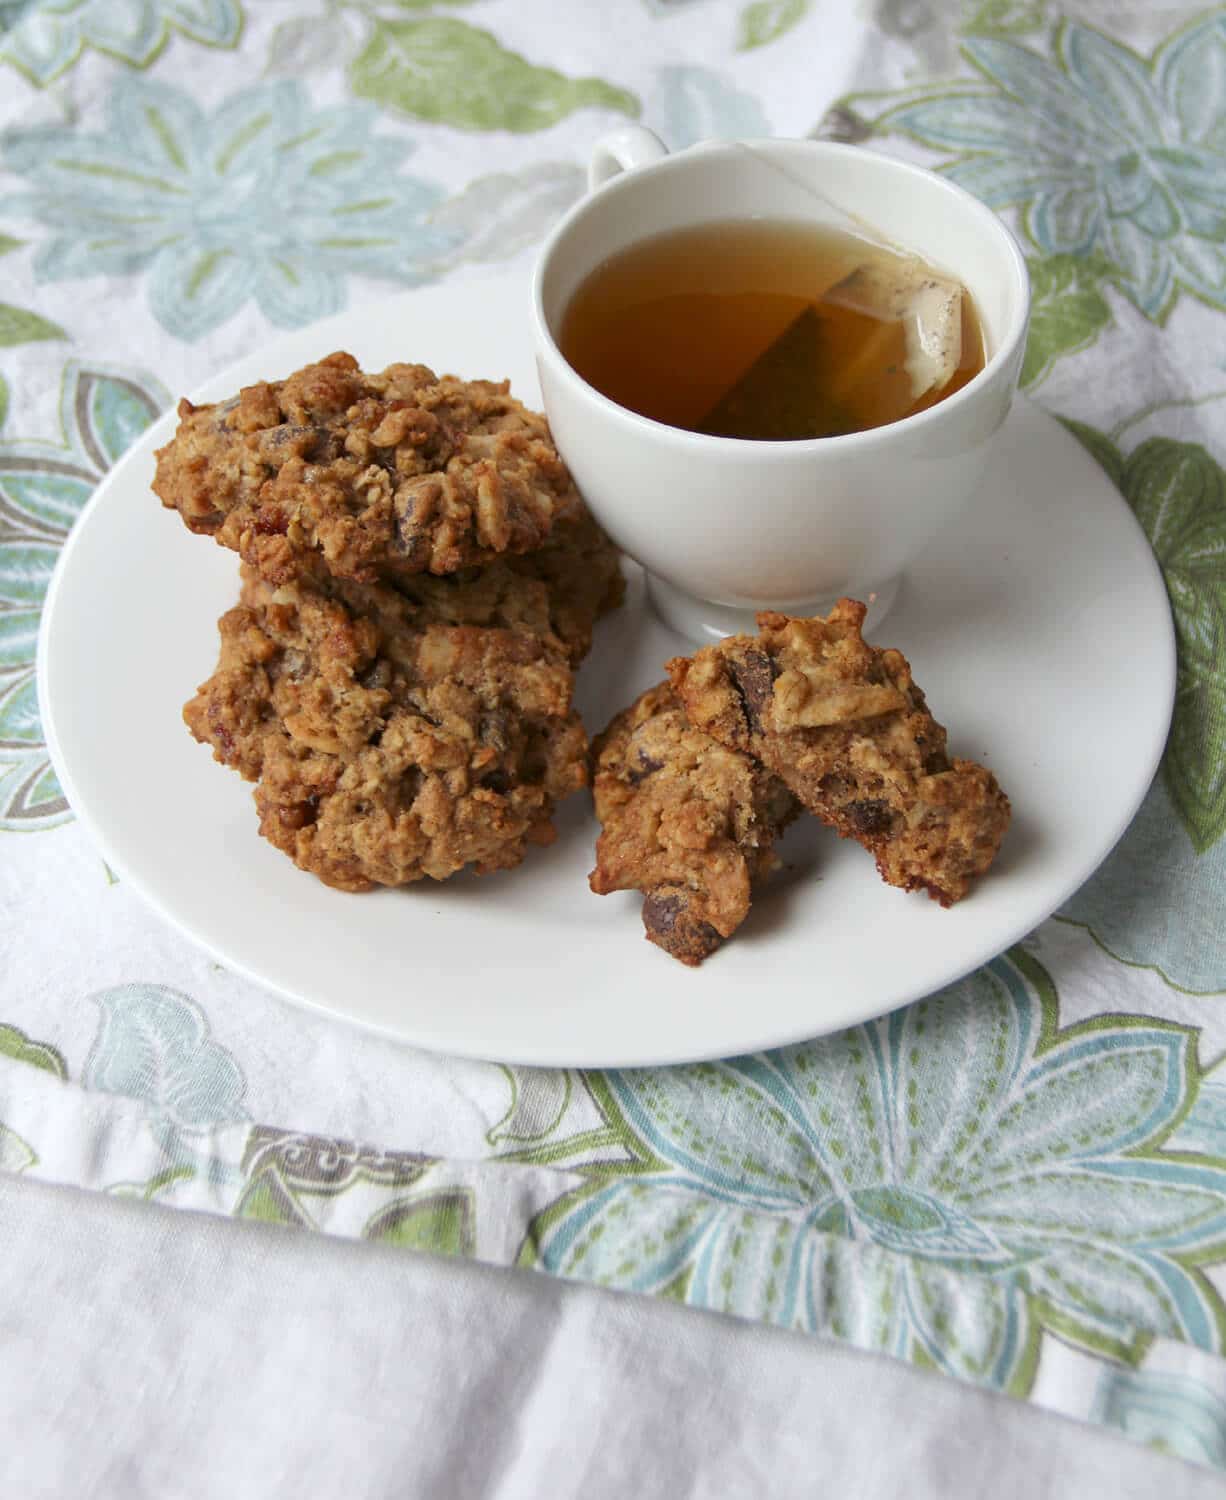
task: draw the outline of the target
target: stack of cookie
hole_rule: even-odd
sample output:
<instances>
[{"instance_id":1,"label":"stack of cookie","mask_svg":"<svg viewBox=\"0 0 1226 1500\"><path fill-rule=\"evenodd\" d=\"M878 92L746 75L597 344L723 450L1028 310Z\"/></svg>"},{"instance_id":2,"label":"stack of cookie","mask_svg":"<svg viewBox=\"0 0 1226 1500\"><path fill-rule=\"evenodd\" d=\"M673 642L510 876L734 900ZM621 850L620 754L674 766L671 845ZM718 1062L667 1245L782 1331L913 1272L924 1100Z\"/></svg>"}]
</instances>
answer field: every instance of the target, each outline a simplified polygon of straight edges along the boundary
<instances>
[{"instance_id":1,"label":"stack of cookie","mask_svg":"<svg viewBox=\"0 0 1226 1500\"><path fill-rule=\"evenodd\" d=\"M622 597L617 554L585 510L540 418L509 395L506 384L438 377L424 366L399 364L369 375L341 352L277 382L251 385L230 401L197 407L181 402L178 433L159 453L154 491L195 532L212 536L242 558L240 602L220 619L221 650L217 669L183 710L188 727L220 760L254 783L261 834L326 883L351 892L448 876L469 865L482 873L517 865L530 845L551 842L554 804L587 784L587 739L572 705L573 671L589 648L594 621Z\"/></svg>"},{"instance_id":2,"label":"stack of cookie","mask_svg":"<svg viewBox=\"0 0 1226 1500\"><path fill-rule=\"evenodd\" d=\"M644 892L643 919L648 938L687 965L698 964L735 931L749 911L752 886L777 863L772 846L787 823L806 810L873 853L881 877L892 886L925 891L944 907L961 899L994 859L1010 820L1010 803L990 772L974 762L948 757L945 729L933 718L901 652L869 646L860 635L866 607L845 598L825 618L797 619L770 612L758 615L758 636L734 636L667 664L669 680L645 694L614 720L594 744L596 810L603 827L590 886L599 894L632 888Z\"/></svg>"}]
</instances>

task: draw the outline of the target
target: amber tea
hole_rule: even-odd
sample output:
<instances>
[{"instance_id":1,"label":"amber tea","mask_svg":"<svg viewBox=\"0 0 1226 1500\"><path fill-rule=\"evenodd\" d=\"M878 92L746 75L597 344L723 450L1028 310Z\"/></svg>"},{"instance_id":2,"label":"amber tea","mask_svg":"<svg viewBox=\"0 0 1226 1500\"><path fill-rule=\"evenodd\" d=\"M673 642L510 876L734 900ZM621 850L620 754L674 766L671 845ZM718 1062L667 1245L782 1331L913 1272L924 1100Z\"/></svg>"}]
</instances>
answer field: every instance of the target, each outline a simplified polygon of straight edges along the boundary
<instances>
[{"instance_id":1,"label":"amber tea","mask_svg":"<svg viewBox=\"0 0 1226 1500\"><path fill-rule=\"evenodd\" d=\"M773 440L805 439L860 431L893 422L928 408L960 389L984 367L983 342L973 302L963 287L919 260L838 230L790 221L748 220L709 223L648 238L610 257L583 281L564 314L559 345L572 367L597 390L627 408L673 426L721 436Z\"/></svg>"}]
</instances>

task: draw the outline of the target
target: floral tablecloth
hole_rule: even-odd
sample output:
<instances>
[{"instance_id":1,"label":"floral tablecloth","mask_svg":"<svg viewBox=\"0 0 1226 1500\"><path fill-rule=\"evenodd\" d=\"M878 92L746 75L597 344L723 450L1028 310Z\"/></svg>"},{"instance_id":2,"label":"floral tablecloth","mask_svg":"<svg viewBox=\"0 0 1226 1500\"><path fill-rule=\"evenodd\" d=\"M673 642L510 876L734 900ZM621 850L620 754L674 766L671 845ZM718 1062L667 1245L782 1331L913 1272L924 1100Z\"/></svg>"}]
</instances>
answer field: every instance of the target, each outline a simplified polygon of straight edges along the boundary
<instances>
[{"instance_id":1,"label":"floral tablecloth","mask_svg":"<svg viewBox=\"0 0 1226 1500\"><path fill-rule=\"evenodd\" d=\"M571 0L2 0L0 15L0 1160L0 1191L22 1178L542 1271L847 1341L1095 1423L1195 1462L1226 1467L1226 480L1226 12L1162 0L1133 7L1058 0ZM708 136L807 135L853 142L936 166L1003 213L1025 246L1036 300L1023 382L1030 397L1065 421L1112 477L1146 530L1166 576L1180 644L1175 724L1159 777L1121 846L1059 914L980 972L905 1011L820 1042L724 1063L631 1072L538 1071L435 1057L315 1018L259 991L187 946L114 877L65 804L43 746L33 676L39 609L64 535L105 469L169 401L277 332L422 282L483 274L526 256L581 189L591 142L631 118L680 146Z\"/></svg>"}]
</instances>

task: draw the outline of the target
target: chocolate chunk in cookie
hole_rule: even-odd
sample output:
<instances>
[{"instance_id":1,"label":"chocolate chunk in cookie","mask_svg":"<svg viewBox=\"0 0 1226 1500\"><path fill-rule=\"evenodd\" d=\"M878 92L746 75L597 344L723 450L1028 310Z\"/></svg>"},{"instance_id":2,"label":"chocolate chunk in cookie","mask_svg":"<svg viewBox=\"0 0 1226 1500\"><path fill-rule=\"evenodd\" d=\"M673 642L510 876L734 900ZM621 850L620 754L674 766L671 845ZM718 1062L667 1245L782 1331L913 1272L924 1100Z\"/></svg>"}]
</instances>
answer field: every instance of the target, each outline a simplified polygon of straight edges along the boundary
<instances>
[{"instance_id":1,"label":"chocolate chunk in cookie","mask_svg":"<svg viewBox=\"0 0 1226 1500\"><path fill-rule=\"evenodd\" d=\"M687 965L698 965L737 929L749 911L753 885L776 864L771 847L782 828L800 809L783 783L743 754L723 746L689 724L669 684L655 686L615 718L594 744L594 797L602 829L590 886L599 895L632 888L644 892L642 915L647 938Z\"/></svg>"},{"instance_id":2,"label":"chocolate chunk in cookie","mask_svg":"<svg viewBox=\"0 0 1226 1500\"><path fill-rule=\"evenodd\" d=\"M326 573L363 582L429 573L442 574L542 547L557 522L578 515L578 496L550 438L545 419L510 396L507 384L439 377L423 365L394 364L379 374L364 374L350 355L339 352L278 382L249 385L230 401L197 407L182 401L177 435L158 452L154 491L195 532L210 534L275 584L306 574Z\"/></svg>"},{"instance_id":3,"label":"chocolate chunk in cookie","mask_svg":"<svg viewBox=\"0 0 1226 1500\"><path fill-rule=\"evenodd\" d=\"M758 615L759 636L735 636L668 664L670 679L691 723L724 745L754 757L781 778L808 809L874 854L883 880L909 890L924 889L945 907L965 896L972 879L988 870L1010 821L1010 804L991 773L978 764L946 755L946 731L930 714L905 658L898 651L871 647L860 637L866 606L844 598L826 618L796 619L772 612Z\"/></svg>"}]
</instances>

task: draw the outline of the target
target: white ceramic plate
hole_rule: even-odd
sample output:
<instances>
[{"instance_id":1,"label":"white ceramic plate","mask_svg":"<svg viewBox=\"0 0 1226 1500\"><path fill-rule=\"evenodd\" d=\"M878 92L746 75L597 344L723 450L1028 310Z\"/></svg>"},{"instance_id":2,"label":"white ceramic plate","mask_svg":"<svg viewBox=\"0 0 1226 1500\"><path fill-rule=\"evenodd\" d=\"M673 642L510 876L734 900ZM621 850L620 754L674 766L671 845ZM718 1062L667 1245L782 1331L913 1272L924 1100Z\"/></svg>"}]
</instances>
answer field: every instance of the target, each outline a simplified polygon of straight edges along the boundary
<instances>
[{"instance_id":1,"label":"white ceramic plate","mask_svg":"<svg viewBox=\"0 0 1226 1500\"><path fill-rule=\"evenodd\" d=\"M586 794L563 805L558 842L513 872L356 896L329 891L258 837L250 788L187 735L179 709L215 663L217 616L235 601L236 558L186 529L151 496L152 450L171 434L174 417L162 418L105 479L69 538L48 596L39 656L40 704L52 755L67 796L114 868L172 923L224 964L292 999L429 1048L486 1058L550 1065L626 1066L725 1056L810 1037L873 1017L957 979L1027 933L1083 883L1120 837L1150 784L1168 729L1174 686L1174 638L1164 587L1142 530L1098 467L1054 420L1020 401L1002 434L997 463L975 507L913 567L878 639L903 650L950 735L951 750L988 763L1012 798L1016 817L994 871L965 902L950 910L882 885L869 856L807 819L781 846L787 865L763 891L737 937L699 970L689 971L643 940L637 895L593 896L586 887L597 827ZM461 287L432 288L340 317L274 343L196 393L210 400L344 346L372 369L402 357L472 376L509 376L523 400L539 399L528 336L528 279L519 273ZM579 704L591 732L661 675L664 659L686 648L645 610L641 575L632 566L627 606L603 624L579 682Z\"/></svg>"}]
</instances>

